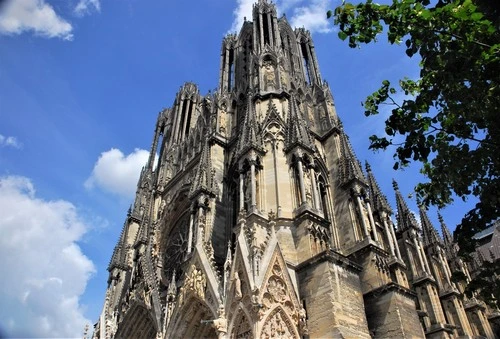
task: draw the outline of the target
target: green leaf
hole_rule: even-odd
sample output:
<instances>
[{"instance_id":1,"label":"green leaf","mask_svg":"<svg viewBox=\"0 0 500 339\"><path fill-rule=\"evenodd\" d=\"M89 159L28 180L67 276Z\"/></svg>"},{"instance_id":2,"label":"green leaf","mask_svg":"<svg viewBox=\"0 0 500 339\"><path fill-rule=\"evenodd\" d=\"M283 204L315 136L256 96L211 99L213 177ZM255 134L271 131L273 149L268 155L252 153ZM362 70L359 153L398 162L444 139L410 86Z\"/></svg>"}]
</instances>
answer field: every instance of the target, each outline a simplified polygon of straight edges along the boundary
<instances>
[{"instance_id":1,"label":"green leaf","mask_svg":"<svg viewBox=\"0 0 500 339\"><path fill-rule=\"evenodd\" d=\"M345 32L341 31L340 32L339 30L338 35L341 40L345 40L348 36Z\"/></svg>"}]
</instances>

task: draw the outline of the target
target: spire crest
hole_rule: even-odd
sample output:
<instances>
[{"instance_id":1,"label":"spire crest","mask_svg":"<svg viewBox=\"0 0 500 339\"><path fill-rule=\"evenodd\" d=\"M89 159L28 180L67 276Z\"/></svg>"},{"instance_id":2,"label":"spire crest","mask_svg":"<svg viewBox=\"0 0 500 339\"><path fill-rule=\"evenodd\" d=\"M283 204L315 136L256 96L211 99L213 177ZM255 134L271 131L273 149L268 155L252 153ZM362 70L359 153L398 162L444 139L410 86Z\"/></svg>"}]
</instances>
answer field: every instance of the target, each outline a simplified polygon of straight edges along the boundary
<instances>
[{"instance_id":1,"label":"spire crest","mask_svg":"<svg viewBox=\"0 0 500 339\"><path fill-rule=\"evenodd\" d=\"M419 229L418 224L414 215L410 210L407 205L399 189L397 182L393 179L392 183L396 194L397 218L398 230L404 231L410 228Z\"/></svg>"},{"instance_id":2,"label":"spire crest","mask_svg":"<svg viewBox=\"0 0 500 339\"><path fill-rule=\"evenodd\" d=\"M441 214L438 211L438 219L440 223L441 227L441 232L444 240L444 244L447 246L451 246L453 243L453 237L449 230L447 226L444 222L444 220Z\"/></svg>"},{"instance_id":3,"label":"spire crest","mask_svg":"<svg viewBox=\"0 0 500 339\"><path fill-rule=\"evenodd\" d=\"M375 210L388 212L388 214L392 214L392 210L388 202L386 196L382 192L371 170L371 167L366 160L365 165L367 175L369 188L373 202Z\"/></svg>"},{"instance_id":4,"label":"spire crest","mask_svg":"<svg viewBox=\"0 0 500 339\"><path fill-rule=\"evenodd\" d=\"M340 140L341 157L340 161L341 175L341 183L346 184L354 180L360 181L366 184L365 176L362 171L361 165L354 152L347 136L342 129L339 136Z\"/></svg>"},{"instance_id":5,"label":"spire crest","mask_svg":"<svg viewBox=\"0 0 500 339\"><path fill-rule=\"evenodd\" d=\"M442 244L442 242L437 231L431 222L423 206L419 206L419 209L421 221L423 232L423 238L424 246L426 246L436 244Z\"/></svg>"}]
</instances>

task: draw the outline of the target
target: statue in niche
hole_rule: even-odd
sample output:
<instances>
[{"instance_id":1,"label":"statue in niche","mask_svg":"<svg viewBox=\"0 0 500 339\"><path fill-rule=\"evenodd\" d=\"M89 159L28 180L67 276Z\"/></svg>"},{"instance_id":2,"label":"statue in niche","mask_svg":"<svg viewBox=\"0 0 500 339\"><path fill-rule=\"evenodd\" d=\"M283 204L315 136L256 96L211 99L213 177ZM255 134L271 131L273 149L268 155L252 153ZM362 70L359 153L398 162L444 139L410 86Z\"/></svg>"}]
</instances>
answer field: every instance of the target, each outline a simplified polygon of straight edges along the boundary
<instances>
[{"instance_id":1,"label":"statue in niche","mask_svg":"<svg viewBox=\"0 0 500 339\"><path fill-rule=\"evenodd\" d=\"M254 87L257 87L258 85L259 79L258 81L259 77L259 73L258 70L259 68L257 64L254 64L253 70L254 68L253 79L253 83Z\"/></svg>"},{"instance_id":2,"label":"statue in niche","mask_svg":"<svg viewBox=\"0 0 500 339\"><path fill-rule=\"evenodd\" d=\"M238 271L237 273L236 271L234 277L235 295L236 299L239 300L242 298L241 281L239 277Z\"/></svg>"},{"instance_id":3,"label":"statue in niche","mask_svg":"<svg viewBox=\"0 0 500 339\"><path fill-rule=\"evenodd\" d=\"M251 175L249 171L245 174L244 183L244 209L248 211L251 205L251 179L250 177Z\"/></svg>"},{"instance_id":4,"label":"statue in niche","mask_svg":"<svg viewBox=\"0 0 500 339\"><path fill-rule=\"evenodd\" d=\"M312 127L313 126L315 125L314 110L312 109L308 106L307 108L309 121Z\"/></svg>"},{"instance_id":5,"label":"statue in niche","mask_svg":"<svg viewBox=\"0 0 500 339\"><path fill-rule=\"evenodd\" d=\"M228 333L227 332L227 320L225 316L225 310L224 306L220 306L218 312L218 318L213 321L213 325L215 329L218 333L220 337L224 337L224 334Z\"/></svg>"},{"instance_id":6,"label":"statue in niche","mask_svg":"<svg viewBox=\"0 0 500 339\"><path fill-rule=\"evenodd\" d=\"M275 89L276 85L276 81L274 67L271 61L266 61L263 66L264 70L264 78L265 90L267 91Z\"/></svg>"},{"instance_id":7,"label":"statue in niche","mask_svg":"<svg viewBox=\"0 0 500 339\"><path fill-rule=\"evenodd\" d=\"M220 111L220 123L219 132L224 135L225 135L226 129L226 106L227 105L223 104Z\"/></svg>"},{"instance_id":8,"label":"statue in niche","mask_svg":"<svg viewBox=\"0 0 500 339\"><path fill-rule=\"evenodd\" d=\"M307 202L310 204L312 204L312 194L311 175L310 170L306 170L305 172L304 170L304 185L306 198L306 202Z\"/></svg>"},{"instance_id":9,"label":"statue in niche","mask_svg":"<svg viewBox=\"0 0 500 339\"><path fill-rule=\"evenodd\" d=\"M304 334L306 334L308 333L307 326L306 317L307 319L306 311L302 306L298 314L298 318L299 331Z\"/></svg>"},{"instance_id":10,"label":"statue in niche","mask_svg":"<svg viewBox=\"0 0 500 339\"><path fill-rule=\"evenodd\" d=\"M280 76L281 87L285 89L287 88L288 78L287 74L283 65L284 64L280 64L279 66Z\"/></svg>"},{"instance_id":11,"label":"statue in niche","mask_svg":"<svg viewBox=\"0 0 500 339\"><path fill-rule=\"evenodd\" d=\"M165 200L162 199L160 204L159 207L158 214L157 218L159 219L162 215L164 211L166 204Z\"/></svg>"}]
</instances>

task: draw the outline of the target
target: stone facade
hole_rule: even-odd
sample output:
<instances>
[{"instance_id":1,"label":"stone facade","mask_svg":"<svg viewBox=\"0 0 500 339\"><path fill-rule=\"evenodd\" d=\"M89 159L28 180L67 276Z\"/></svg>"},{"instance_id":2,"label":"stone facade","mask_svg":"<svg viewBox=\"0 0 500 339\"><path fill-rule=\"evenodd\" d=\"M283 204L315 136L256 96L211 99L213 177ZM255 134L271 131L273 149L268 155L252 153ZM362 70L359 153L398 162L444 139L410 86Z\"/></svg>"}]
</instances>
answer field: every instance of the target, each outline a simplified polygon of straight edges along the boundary
<instances>
[{"instance_id":1,"label":"stone facade","mask_svg":"<svg viewBox=\"0 0 500 339\"><path fill-rule=\"evenodd\" d=\"M109 266L109 280L103 311L94 331L95 338L306 338L435 338L493 336L482 303L464 300L460 290L450 279L452 260L456 269L464 269L451 249L453 244L442 241L427 218L423 217L423 234L395 185L398 207L398 228L391 221L392 210L380 190L369 166L363 171L339 119L329 87L322 79L310 33L303 29L292 30L285 17L278 18L273 4L261 0L253 7L253 21L245 21L239 35L228 35L222 42L219 86L217 92L202 96L195 84L187 83L181 87L172 107L159 113L149 159L141 173L135 201L128 214ZM159 154L158 164L153 168L155 154Z\"/></svg>"}]
</instances>

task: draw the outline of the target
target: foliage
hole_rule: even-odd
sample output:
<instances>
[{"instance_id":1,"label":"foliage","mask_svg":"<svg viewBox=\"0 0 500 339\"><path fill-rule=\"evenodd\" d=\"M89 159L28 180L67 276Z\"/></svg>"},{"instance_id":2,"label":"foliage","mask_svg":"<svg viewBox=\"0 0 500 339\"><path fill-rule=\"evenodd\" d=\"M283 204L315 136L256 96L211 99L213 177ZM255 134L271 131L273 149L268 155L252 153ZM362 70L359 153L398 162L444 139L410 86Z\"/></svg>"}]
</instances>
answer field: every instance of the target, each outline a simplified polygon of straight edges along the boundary
<instances>
[{"instance_id":1,"label":"foliage","mask_svg":"<svg viewBox=\"0 0 500 339\"><path fill-rule=\"evenodd\" d=\"M356 5L345 2L327 15L333 18L339 29L338 36L353 48L375 41L384 31L390 44L404 43L408 57L420 57L420 78L399 80L399 88L393 87L388 80L384 80L381 87L366 99L364 106L366 116L378 115L384 105L391 107L391 114L386 121L385 136L370 136L370 149L379 150L395 147L395 169L403 167L413 161L422 163L421 171L429 180L416 186L417 197L420 203L442 207L452 202L454 194L465 200L472 195L478 198L478 204L465 215L455 234L458 239L461 251L473 250L472 236L500 216L500 95L500 39L498 19L498 3L485 0L440 0L432 3L428 0L393 0L392 4L377 4L370 0ZM400 91L408 98L398 103L395 96Z\"/></svg>"}]
</instances>

